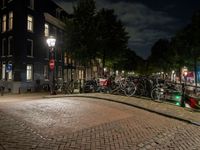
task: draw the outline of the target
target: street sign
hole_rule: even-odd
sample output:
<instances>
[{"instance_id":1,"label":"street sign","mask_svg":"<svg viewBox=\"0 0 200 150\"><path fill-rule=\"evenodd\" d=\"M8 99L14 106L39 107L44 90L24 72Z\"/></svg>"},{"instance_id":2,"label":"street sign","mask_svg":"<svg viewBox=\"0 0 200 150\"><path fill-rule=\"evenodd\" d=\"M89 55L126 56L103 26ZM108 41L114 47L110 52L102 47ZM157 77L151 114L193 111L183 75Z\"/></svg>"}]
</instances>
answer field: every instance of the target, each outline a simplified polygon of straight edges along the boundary
<instances>
[{"instance_id":1,"label":"street sign","mask_svg":"<svg viewBox=\"0 0 200 150\"><path fill-rule=\"evenodd\" d=\"M49 62L49 66L51 70L54 70L55 66L55 60L53 59L52 58Z\"/></svg>"}]
</instances>

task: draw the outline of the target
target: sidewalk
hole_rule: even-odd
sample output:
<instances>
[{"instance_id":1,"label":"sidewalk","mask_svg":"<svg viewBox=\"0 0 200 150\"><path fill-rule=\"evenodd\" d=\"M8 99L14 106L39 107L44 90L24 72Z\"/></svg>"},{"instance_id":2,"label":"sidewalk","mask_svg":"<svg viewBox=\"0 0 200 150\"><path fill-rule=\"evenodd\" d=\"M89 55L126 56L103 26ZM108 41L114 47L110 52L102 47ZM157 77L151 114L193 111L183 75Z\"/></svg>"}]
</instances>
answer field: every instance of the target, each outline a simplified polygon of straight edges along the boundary
<instances>
[{"instance_id":1,"label":"sidewalk","mask_svg":"<svg viewBox=\"0 0 200 150\"><path fill-rule=\"evenodd\" d=\"M128 105L142 109L168 117L176 119L199 126L200 126L200 112L196 110L188 109L190 108L185 108L168 103L162 103L153 101L149 99L143 99L134 97L130 97L117 95L106 94L98 93L86 93L82 94L64 95L45 96L45 98L67 97L81 97L94 98L111 101L120 103Z\"/></svg>"}]
</instances>

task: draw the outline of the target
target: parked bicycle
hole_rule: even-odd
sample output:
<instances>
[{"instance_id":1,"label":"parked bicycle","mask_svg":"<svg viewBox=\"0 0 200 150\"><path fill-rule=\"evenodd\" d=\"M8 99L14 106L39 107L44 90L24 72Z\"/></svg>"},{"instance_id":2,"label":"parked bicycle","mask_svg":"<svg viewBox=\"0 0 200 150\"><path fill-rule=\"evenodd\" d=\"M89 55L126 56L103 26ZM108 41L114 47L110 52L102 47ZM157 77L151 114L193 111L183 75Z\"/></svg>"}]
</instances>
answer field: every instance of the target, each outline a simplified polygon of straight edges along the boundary
<instances>
[{"instance_id":1,"label":"parked bicycle","mask_svg":"<svg viewBox=\"0 0 200 150\"><path fill-rule=\"evenodd\" d=\"M154 87L151 92L151 96L152 100L158 101L161 102L168 100L178 102L176 103L180 103L182 99L182 92L175 88L177 87L172 83L167 82L161 83L160 83L157 81L156 85Z\"/></svg>"}]
</instances>

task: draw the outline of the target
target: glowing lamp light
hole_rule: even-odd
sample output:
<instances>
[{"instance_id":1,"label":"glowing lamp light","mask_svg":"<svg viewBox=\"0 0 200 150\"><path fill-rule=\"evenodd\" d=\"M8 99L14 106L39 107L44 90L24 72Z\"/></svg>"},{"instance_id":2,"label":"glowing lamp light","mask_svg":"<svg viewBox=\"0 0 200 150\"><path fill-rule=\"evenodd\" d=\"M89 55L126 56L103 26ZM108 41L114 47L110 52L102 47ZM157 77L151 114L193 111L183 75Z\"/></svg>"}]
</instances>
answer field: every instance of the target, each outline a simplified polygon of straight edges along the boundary
<instances>
[{"instance_id":1,"label":"glowing lamp light","mask_svg":"<svg viewBox=\"0 0 200 150\"><path fill-rule=\"evenodd\" d=\"M56 43L56 39L52 36L49 37L49 39L48 37L46 41L49 47L54 47Z\"/></svg>"},{"instance_id":2,"label":"glowing lamp light","mask_svg":"<svg viewBox=\"0 0 200 150\"><path fill-rule=\"evenodd\" d=\"M177 104L175 105L180 106L180 103L178 102L175 103Z\"/></svg>"}]
</instances>

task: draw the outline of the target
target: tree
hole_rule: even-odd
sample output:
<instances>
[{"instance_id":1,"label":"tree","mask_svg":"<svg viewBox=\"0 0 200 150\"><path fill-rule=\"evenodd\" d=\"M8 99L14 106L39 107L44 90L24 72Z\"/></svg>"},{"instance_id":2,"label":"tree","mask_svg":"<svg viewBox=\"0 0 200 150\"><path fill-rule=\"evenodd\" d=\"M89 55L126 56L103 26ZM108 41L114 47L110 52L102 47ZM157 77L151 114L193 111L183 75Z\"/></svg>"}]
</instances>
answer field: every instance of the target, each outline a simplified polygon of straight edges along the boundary
<instances>
[{"instance_id":1,"label":"tree","mask_svg":"<svg viewBox=\"0 0 200 150\"><path fill-rule=\"evenodd\" d=\"M166 39L159 39L153 46L151 50L151 55L148 59L148 61L152 70L152 71L157 72L164 71L168 71L170 67L171 62L170 61L170 42Z\"/></svg>"},{"instance_id":2,"label":"tree","mask_svg":"<svg viewBox=\"0 0 200 150\"><path fill-rule=\"evenodd\" d=\"M91 59L93 59L96 55L96 50L95 52L96 44L96 31L95 18L96 8L94 0L79 0L77 4L77 6L74 6L74 10L73 17L69 19L66 20L66 47L68 50L76 60L80 60L79 61L82 65L87 66Z\"/></svg>"},{"instance_id":3,"label":"tree","mask_svg":"<svg viewBox=\"0 0 200 150\"><path fill-rule=\"evenodd\" d=\"M66 49L73 55L74 59L79 60L80 63L86 67L91 60L97 58L101 58L103 61L103 68L106 66L112 68L123 58L121 57L126 55L122 55L127 49L128 40L129 38L124 26L120 20L118 20L116 15L114 15L114 10L102 9L96 13L96 9L94 0L79 0L77 6L74 7L74 12L71 18L66 20Z\"/></svg>"},{"instance_id":4,"label":"tree","mask_svg":"<svg viewBox=\"0 0 200 150\"><path fill-rule=\"evenodd\" d=\"M98 44L98 55L103 61L103 67L105 67L105 65L110 65L110 67L114 67L114 63L115 65L119 59L121 55L127 48L128 38L129 40L128 34L125 30L125 28L120 20L118 20L116 15L114 15L114 10L110 9L101 9L97 14L97 18L96 16L97 21L98 37L97 36Z\"/></svg>"},{"instance_id":5,"label":"tree","mask_svg":"<svg viewBox=\"0 0 200 150\"><path fill-rule=\"evenodd\" d=\"M185 65L189 66L193 64L194 68L196 85L197 85L197 59L199 58L200 54L200 16L200 12L198 11L199 12L195 12L192 18L192 23L180 31L179 31L173 39L171 44L176 54L176 61L179 67L180 68L184 66Z\"/></svg>"}]
</instances>

